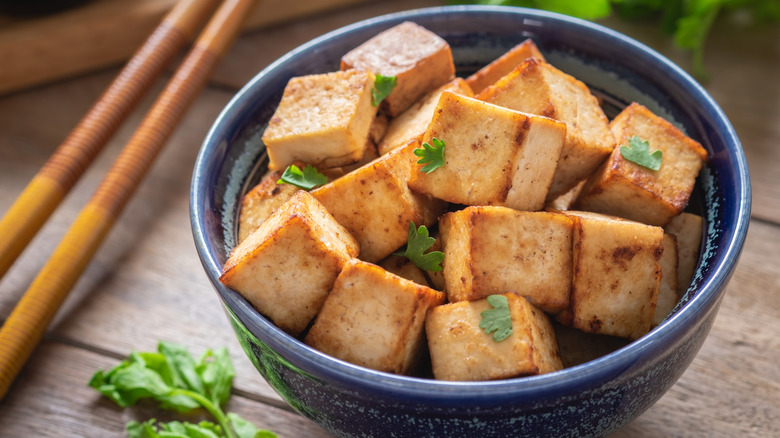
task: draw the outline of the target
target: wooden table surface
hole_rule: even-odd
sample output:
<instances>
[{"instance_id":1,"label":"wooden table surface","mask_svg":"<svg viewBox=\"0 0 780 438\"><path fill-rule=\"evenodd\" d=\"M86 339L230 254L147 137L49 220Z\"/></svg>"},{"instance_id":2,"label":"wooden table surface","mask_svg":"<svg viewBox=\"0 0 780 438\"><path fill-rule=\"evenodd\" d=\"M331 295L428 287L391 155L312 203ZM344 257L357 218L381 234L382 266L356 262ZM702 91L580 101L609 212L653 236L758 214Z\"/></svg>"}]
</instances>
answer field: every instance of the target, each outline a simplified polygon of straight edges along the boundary
<instances>
[{"instance_id":1,"label":"wooden table surface","mask_svg":"<svg viewBox=\"0 0 780 438\"><path fill-rule=\"evenodd\" d=\"M295 46L329 30L382 13L440 3L400 0L364 4L248 33L239 38L181 124L103 246L66 301L44 339L0 405L0 437L124 436L124 424L133 418L141 421L161 414L149 406L121 410L85 384L96 369L111 367L132 350L153 350L160 339L182 343L198 354L207 348L228 346L236 368L235 388L228 409L285 437L325 437L330 435L289 408L260 377L241 350L196 255L189 224L188 199L191 172L196 154L209 126L234 92L264 66ZM745 149L753 183L753 213L747 243L713 328L698 356L674 387L657 404L613 436L618 437L780 437L780 187L780 27L739 28L727 20L719 20L708 42L705 59L713 78L705 86L732 121ZM0 213L4 211L117 73L118 67L0 97ZM154 98L149 95L0 283L0 321L7 317L95 187ZM610 19L603 23L639 39L686 67L689 59L657 31L657 24L628 23ZM162 79L153 91L162 90Z\"/></svg>"}]
</instances>

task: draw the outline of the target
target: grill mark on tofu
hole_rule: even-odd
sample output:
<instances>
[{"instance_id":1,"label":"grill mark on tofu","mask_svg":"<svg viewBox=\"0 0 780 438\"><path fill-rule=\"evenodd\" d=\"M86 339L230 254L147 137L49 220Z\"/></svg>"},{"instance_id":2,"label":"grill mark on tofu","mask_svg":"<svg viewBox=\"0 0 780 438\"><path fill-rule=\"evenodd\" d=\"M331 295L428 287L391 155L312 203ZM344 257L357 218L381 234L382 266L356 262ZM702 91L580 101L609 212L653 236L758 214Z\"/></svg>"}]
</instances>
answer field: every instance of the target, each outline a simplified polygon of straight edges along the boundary
<instances>
[{"instance_id":1,"label":"grill mark on tofu","mask_svg":"<svg viewBox=\"0 0 780 438\"><path fill-rule=\"evenodd\" d=\"M629 269L627 263L631 261L637 254L641 252L643 248L640 246L622 246L614 249L611 256L612 262L620 267L621 269L625 270Z\"/></svg>"}]
</instances>

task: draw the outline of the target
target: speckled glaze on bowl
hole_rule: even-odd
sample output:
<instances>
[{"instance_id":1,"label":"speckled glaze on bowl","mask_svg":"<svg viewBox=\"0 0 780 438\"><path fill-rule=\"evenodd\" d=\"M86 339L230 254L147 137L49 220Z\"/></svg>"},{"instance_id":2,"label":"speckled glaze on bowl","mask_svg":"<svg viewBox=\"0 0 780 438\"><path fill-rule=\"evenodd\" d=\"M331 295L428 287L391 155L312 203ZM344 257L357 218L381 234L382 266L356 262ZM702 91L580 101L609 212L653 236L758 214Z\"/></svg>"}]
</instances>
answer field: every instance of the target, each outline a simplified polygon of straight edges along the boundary
<instances>
[{"instance_id":1,"label":"speckled glaze on bowl","mask_svg":"<svg viewBox=\"0 0 780 438\"><path fill-rule=\"evenodd\" d=\"M263 70L236 95L214 124L203 145L195 167L191 196L191 218L197 251L245 351L262 375L292 407L338 436L352 437L499 436L581 437L605 435L634 419L660 398L682 374L696 354L709 331L744 242L750 211L750 185L744 155L734 130L716 103L693 79L660 55L631 39L597 25L551 13L515 8L485 7L445 7L398 13L360 22L322 36L294 50ZM704 215L706 222L703 251L693 282L673 314L648 335L612 353L590 362L547 375L488 382L445 382L398 376L366 369L323 355L281 331L251 307L239 294L222 286L217 279L235 239L237 206L242 194L264 169L266 158L260 136L281 96L284 85L293 76L337 70L340 56L377 33L408 19L443 36L451 44L460 76L471 73L525 38L532 37L551 63L584 81L603 98L609 117L633 100L666 117L704 145L712 157L699 179L690 207Z\"/></svg>"}]
</instances>

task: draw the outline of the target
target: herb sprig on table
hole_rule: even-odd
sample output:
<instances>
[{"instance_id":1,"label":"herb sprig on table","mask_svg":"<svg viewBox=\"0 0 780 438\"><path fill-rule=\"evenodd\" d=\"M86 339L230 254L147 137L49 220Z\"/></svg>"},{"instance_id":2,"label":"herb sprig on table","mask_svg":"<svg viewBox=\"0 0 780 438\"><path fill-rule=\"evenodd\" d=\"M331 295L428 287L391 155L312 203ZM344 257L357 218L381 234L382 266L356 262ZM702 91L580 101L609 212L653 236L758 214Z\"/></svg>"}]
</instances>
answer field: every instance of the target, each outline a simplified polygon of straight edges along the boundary
<instances>
[{"instance_id":1,"label":"herb sprig on table","mask_svg":"<svg viewBox=\"0 0 780 438\"><path fill-rule=\"evenodd\" d=\"M267 430L260 430L251 423L234 413L225 413L221 407L229 398L235 373L226 348L207 350L197 362L184 345L160 341L157 352L132 352L130 356L109 371L97 370L88 384L122 407L134 406L139 400L150 399L159 403L160 408L185 413L201 407L207 410L218 422L201 421L197 424L174 421L159 424L154 418L142 423L131 421L126 426L130 438L182 437L215 438L273 438L277 435Z\"/></svg>"},{"instance_id":2,"label":"herb sprig on table","mask_svg":"<svg viewBox=\"0 0 780 438\"><path fill-rule=\"evenodd\" d=\"M618 16L628 19L660 18L661 31L671 36L678 47L691 52L694 73L700 78L706 78L707 74L703 60L704 46L714 21L719 14L732 12L741 14L756 22L780 22L780 1L776 0L476 0L474 1L450 1L451 5L464 3L515 6L544 9L589 20L595 20L609 16L614 8Z\"/></svg>"}]
</instances>

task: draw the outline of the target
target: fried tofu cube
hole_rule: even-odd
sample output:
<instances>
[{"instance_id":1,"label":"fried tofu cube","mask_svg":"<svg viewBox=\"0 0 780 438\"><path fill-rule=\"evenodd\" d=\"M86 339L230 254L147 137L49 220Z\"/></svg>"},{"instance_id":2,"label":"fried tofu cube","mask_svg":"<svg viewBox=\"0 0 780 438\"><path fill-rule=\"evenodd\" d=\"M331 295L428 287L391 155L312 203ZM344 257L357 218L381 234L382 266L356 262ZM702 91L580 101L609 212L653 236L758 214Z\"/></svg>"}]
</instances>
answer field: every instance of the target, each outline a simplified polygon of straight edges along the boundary
<instances>
[{"instance_id":1,"label":"fried tofu cube","mask_svg":"<svg viewBox=\"0 0 780 438\"><path fill-rule=\"evenodd\" d=\"M441 95L435 114L424 136L424 141L433 145L433 137L444 141L444 165L429 173L420 171L425 164L416 164L408 185L414 190L449 202L468 205L502 205L520 210L538 210L542 208L562 146L566 130L565 125L548 118L529 115L460 95L445 91Z\"/></svg>"},{"instance_id":2,"label":"fried tofu cube","mask_svg":"<svg viewBox=\"0 0 780 438\"><path fill-rule=\"evenodd\" d=\"M439 230L442 236L445 256L444 267L445 288L450 302L469 301L483 298L493 294L512 292L526 298L534 305L549 313L557 313L568 308L572 277L572 234L573 220L564 214L551 212L523 212L504 207L468 207L460 211L448 213L441 217Z\"/></svg>"},{"instance_id":3,"label":"fried tofu cube","mask_svg":"<svg viewBox=\"0 0 780 438\"><path fill-rule=\"evenodd\" d=\"M703 221L702 217L691 213L684 212L673 218L665 227L666 232L675 236L677 242L678 264L677 277L678 293L681 295L686 292L693 278L699 258L703 231Z\"/></svg>"},{"instance_id":4,"label":"fried tofu cube","mask_svg":"<svg viewBox=\"0 0 780 438\"><path fill-rule=\"evenodd\" d=\"M590 212L568 211L564 213L574 218L573 245L573 275L569 309L558 316L560 321L585 332L623 337L634 340L644 335L650 330L657 302L661 273L660 259L663 252L663 229L657 227Z\"/></svg>"},{"instance_id":5,"label":"fried tofu cube","mask_svg":"<svg viewBox=\"0 0 780 438\"><path fill-rule=\"evenodd\" d=\"M283 175L284 171L273 171L269 170L253 188L242 197L239 215L238 242L242 241L258 226L271 215L273 211L292 197L300 188L294 185L278 182ZM344 172L341 168L322 169L322 173L330 180L342 176ZM307 164L297 161L293 164L302 169L306 168Z\"/></svg>"},{"instance_id":6,"label":"fried tofu cube","mask_svg":"<svg viewBox=\"0 0 780 438\"><path fill-rule=\"evenodd\" d=\"M452 81L426 94L405 111L391 121L383 138L378 147L379 153L383 155L389 151L407 144L412 141L421 141L434 114L440 96L443 91L449 91L471 97L473 93L464 80L459 77Z\"/></svg>"},{"instance_id":7,"label":"fried tofu cube","mask_svg":"<svg viewBox=\"0 0 780 438\"><path fill-rule=\"evenodd\" d=\"M409 223L414 221L416 225L424 225L429 226L435 223L446 204L429 197L412 192L407 185L413 162L412 145L399 149L385 155L372 162L312 191L312 195L322 203L339 223L343 225L359 242L361 250L361 259L373 263L385 258L407 242Z\"/></svg>"},{"instance_id":8,"label":"fried tofu cube","mask_svg":"<svg viewBox=\"0 0 780 438\"><path fill-rule=\"evenodd\" d=\"M418 284L430 287L429 283L423 271L407 258L400 256L391 255L380 262L379 266L389 272L398 276L414 282Z\"/></svg>"},{"instance_id":9,"label":"fried tofu cube","mask_svg":"<svg viewBox=\"0 0 780 438\"><path fill-rule=\"evenodd\" d=\"M525 60L532 57L544 61L544 57L531 38L526 40L512 48L501 56L482 68L466 79L467 84L470 86L474 93L479 93L487 87L492 85L504 76L510 73Z\"/></svg>"},{"instance_id":10,"label":"fried tofu cube","mask_svg":"<svg viewBox=\"0 0 780 438\"><path fill-rule=\"evenodd\" d=\"M649 151L662 151L663 155L660 169L656 172L623 158L620 146L614 150L609 158L588 181L576 201L577 208L621 217L652 225L663 226L686 207L694 186L696 178L707 157L707 152L699 143L688 137L666 120L657 116L640 104L634 103L627 107L611 121L610 127L619 145L627 145L631 137L636 136L649 142Z\"/></svg>"},{"instance_id":11,"label":"fried tofu cube","mask_svg":"<svg viewBox=\"0 0 780 438\"><path fill-rule=\"evenodd\" d=\"M358 243L325 209L322 205L307 192L301 190L297 192L233 250L224 267L220 282L238 292L260 312L272 320L276 325L290 334L297 335L304 330L319 311L344 264L359 253Z\"/></svg>"},{"instance_id":12,"label":"fried tofu cube","mask_svg":"<svg viewBox=\"0 0 780 438\"><path fill-rule=\"evenodd\" d=\"M283 204L293 196L299 189L297 186L289 184L278 184L277 182L284 172L281 171L269 171L261 180L261 181L242 197L239 213L238 243L246 239L258 226L270 216L272 212Z\"/></svg>"},{"instance_id":13,"label":"fried tofu cube","mask_svg":"<svg viewBox=\"0 0 780 438\"><path fill-rule=\"evenodd\" d=\"M486 298L474 301L465 301L438 306L429 311L425 324L434 377L439 380L460 381L483 381L542 374L560 370L562 366L552 325L546 314L522 297L511 293L503 294L507 299L511 319L512 333L502 341L497 342L479 326L482 319L481 313L492 308Z\"/></svg>"},{"instance_id":14,"label":"fried tofu cube","mask_svg":"<svg viewBox=\"0 0 780 438\"><path fill-rule=\"evenodd\" d=\"M424 328L425 317L428 309L444 303L446 296L442 293L392 274L378 266L354 259L346 264L305 339L305 343L327 354L354 364L381 371L399 374L405 374L412 368L425 345Z\"/></svg>"},{"instance_id":15,"label":"fried tofu cube","mask_svg":"<svg viewBox=\"0 0 780 438\"><path fill-rule=\"evenodd\" d=\"M548 202L572 189L578 182L589 177L614 149L615 141L608 127L608 120L596 99L584 83L548 64L535 58L528 58L512 72L478 94L477 99L526 113L542 115L566 123L566 137L547 197Z\"/></svg>"},{"instance_id":16,"label":"fried tofu cube","mask_svg":"<svg viewBox=\"0 0 780 438\"><path fill-rule=\"evenodd\" d=\"M291 78L286 86L281 100L262 137L267 148L269 159L268 169L281 170L298 160L320 167L336 167L359 161L363 155L372 123L376 115L376 110L371 103L371 94L374 83L374 73L354 70Z\"/></svg>"},{"instance_id":17,"label":"fried tofu cube","mask_svg":"<svg viewBox=\"0 0 780 438\"><path fill-rule=\"evenodd\" d=\"M364 154L361 160L353 164L336 168L332 168L331 170L339 170L338 178L345 174L364 166L379 157L375 144L371 141L367 142ZM329 181L336 178L328 177Z\"/></svg>"},{"instance_id":18,"label":"fried tofu cube","mask_svg":"<svg viewBox=\"0 0 780 438\"><path fill-rule=\"evenodd\" d=\"M369 71L379 75L396 77L396 86L380 105L382 111L394 117L400 114L425 93L454 79L455 71L454 62L449 44L436 34L412 22L404 22L380 33L344 55L341 60L341 70L356 69Z\"/></svg>"},{"instance_id":19,"label":"fried tofu cube","mask_svg":"<svg viewBox=\"0 0 780 438\"><path fill-rule=\"evenodd\" d=\"M657 326L669 315L676 305L680 297L677 284L678 280L678 272L677 274L678 263L677 238L673 235L665 233L663 237L663 253L660 260L661 274L661 278L656 307L653 319L652 325Z\"/></svg>"},{"instance_id":20,"label":"fried tofu cube","mask_svg":"<svg viewBox=\"0 0 780 438\"><path fill-rule=\"evenodd\" d=\"M570 210L575 201L578 195L584 185L585 181L582 181L569 191L561 195L554 199L550 200L548 199L544 209L551 210Z\"/></svg>"}]
</instances>

